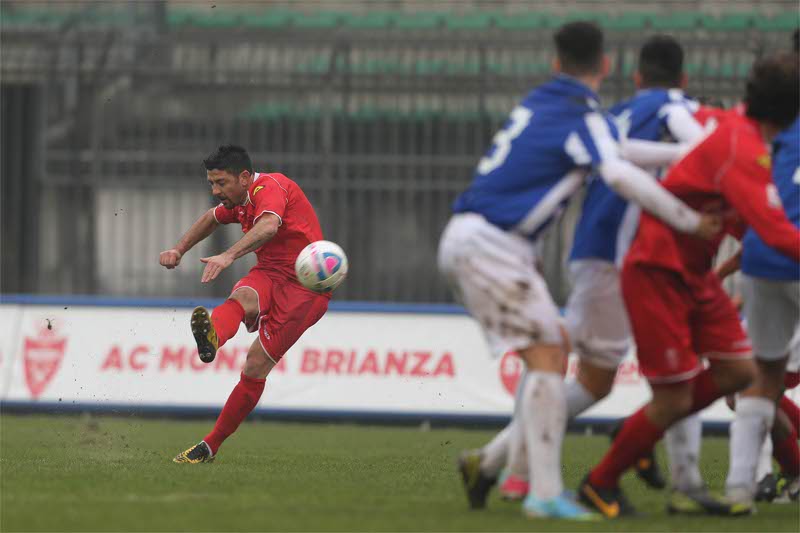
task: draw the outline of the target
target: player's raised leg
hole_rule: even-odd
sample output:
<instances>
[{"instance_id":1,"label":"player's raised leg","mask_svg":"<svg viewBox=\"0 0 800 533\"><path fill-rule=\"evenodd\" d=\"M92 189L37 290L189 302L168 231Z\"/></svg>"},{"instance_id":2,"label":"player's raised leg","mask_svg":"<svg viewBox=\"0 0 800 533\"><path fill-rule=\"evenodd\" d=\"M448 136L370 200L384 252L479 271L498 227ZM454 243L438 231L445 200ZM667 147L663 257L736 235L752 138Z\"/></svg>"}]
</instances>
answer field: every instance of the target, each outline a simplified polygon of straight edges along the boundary
<instances>
[{"instance_id":1,"label":"player's raised leg","mask_svg":"<svg viewBox=\"0 0 800 533\"><path fill-rule=\"evenodd\" d=\"M262 347L260 341L256 339L251 346L238 383L230 395L211 432L198 444L177 455L173 461L177 463L200 463L213 461L216 453L224 440L234 433L241 423L256 406L264 390L266 378L275 364Z\"/></svg>"},{"instance_id":2,"label":"player's raised leg","mask_svg":"<svg viewBox=\"0 0 800 533\"><path fill-rule=\"evenodd\" d=\"M257 293L247 287L235 289L228 299L210 313L205 307L199 306L193 310L190 324L192 333L197 345L199 358L204 362L209 363L215 359L217 350L236 334L242 322L254 322L259 314L259 301Z\"/></svg>"}]
</instances>

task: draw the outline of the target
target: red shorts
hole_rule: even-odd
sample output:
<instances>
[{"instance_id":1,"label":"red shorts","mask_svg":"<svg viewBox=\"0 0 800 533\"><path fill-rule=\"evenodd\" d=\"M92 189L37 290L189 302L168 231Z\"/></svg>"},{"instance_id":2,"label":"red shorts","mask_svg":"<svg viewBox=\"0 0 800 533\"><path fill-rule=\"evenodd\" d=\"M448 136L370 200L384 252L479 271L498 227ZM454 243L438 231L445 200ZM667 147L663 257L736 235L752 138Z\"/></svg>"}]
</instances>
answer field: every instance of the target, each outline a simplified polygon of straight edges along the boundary
<instances>
[{"instance_id":1,"label":"red shorts","mask_svg":"<svg viewBox=\"0 0 800 533\"><path fill-rule=\"evenodd\" d=\"M621 275L621 287L637 348L637 355L641 373L652 383L675 383L691 379L703 369L702 358L714 359L751 358L752 352L749 340L740 322L738 314L716 275L712 273L690 284L677 272L641 264L625 263Z\"/></svg>"},{"instance_id":2,"label":"red shorts","mask_svg":"<svg viewBox=\"0 0 800 533\"><path fill-rule=\"evenodd\" d=\"M302 334L322 317L328 308L329 296L311 291L275 273L254 268L234 286L233 292L247 287L258 295L259 315L254 322L245 324L252 333L257 327L260 342L269 357L277 363Z\"/></svg>"}]
</instances>

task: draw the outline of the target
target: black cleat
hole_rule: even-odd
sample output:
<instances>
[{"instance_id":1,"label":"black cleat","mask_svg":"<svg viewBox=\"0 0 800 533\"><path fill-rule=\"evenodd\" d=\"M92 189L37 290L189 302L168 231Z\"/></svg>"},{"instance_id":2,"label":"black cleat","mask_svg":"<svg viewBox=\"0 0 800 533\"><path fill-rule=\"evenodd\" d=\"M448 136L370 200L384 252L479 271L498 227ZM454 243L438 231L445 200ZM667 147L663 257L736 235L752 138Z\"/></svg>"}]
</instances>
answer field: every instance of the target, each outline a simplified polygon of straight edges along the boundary
<instances>
[{"instance_id":1,"label":"black cleat","mask_svg":"<svg viewBox=\"0 0 800 533\"><path fill-rule=\"evenodd\" d=\"M771 502L777 497L777 481L775 477L772 473L769 473L760 480L757 485L755 497L755 501L760 501Z\"/></svg>"},{"instance_id":2,"label":"black cleat","mask_svg":"<svg viewBox=\"0 0 800 533\"><path fill-rule=\"evenodd\" d=\"M482 509L486 507L486 502L489 493L492 487L496 482L498 478L491 478L485 475L480 469L481 453L476 450L470 450L462 453L458 460L458 468L460 472L468 500L470 509Z\"/></svg>"},{"instance_id":3,"label":"black cleat","mask_svg":"<svg viewBox=\"0 0 800 533\"><path fill-rule=\"evenodd\" d=\"M647 455L642 457L637 460L634 466L637 475L645 484L654 489L660 490L665 488L667 484L657 463L654 452L652 451ZM611 432L610 437L613 442L622 427L620 423Z\"/></svg>"},{"instance_id":4,"label":"black cleat","mask_svg":"<svg viewBox=\"0 0 800 533\"><path fill-rule=\"evenodd\" d=\"M581 483L578 489L579 500L591 509L595 510L607 518L611 519L626 516L635 516L636 512L634 508L627 499L620 488L607 489L594 486L589 480L588 474Z\"/></svg>"},{"instance_id":5,"label":"black cleat","mask_svg":"<svg viewBox=\"0 0 800 533\"><path fill-rule=\"evenodd\" d=\"M172 461L176 463L191 464L208 463L213 462L215 458L207 444L203 441L202 441L176 456Z\"/></svg>"},{"instance_id":6,"label":"black cleat","mask_svg":"<svg viewBox=\"0 0 800 533\"><path fill-rule=\"evenodd\" d=\"M215 358L219 344L217 335L211 322L210 314L206 308L199 306L193 310L191 318L191 330L197 345L199 358L205 363L211 363Z\"/></svg>"}]
</instances>

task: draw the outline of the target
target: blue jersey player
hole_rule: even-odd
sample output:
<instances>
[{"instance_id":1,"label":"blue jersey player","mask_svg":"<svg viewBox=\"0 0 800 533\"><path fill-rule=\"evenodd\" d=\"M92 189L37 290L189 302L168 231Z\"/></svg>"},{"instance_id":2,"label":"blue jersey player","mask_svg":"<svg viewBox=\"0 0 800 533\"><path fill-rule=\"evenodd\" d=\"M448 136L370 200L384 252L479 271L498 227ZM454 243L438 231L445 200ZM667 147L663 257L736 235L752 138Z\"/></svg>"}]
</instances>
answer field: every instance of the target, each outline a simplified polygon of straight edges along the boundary
<instances>
[{"instance_id":1,"label":"blue jersey player","mask_svg":"<svg viewBox=\"0 0 800 533\"><path fill-rule=\"evenodd\" d=\"M545 282L536 269L535 241L593 170L599 173L612 189L634 201L680 231L708 238L719 232L720 222L716 217L695 212L659 186L653 178L621 157L614 121L600 110L596 92L608 69L601 30L594 24L578 21L561 27L555 34L557 54L554 79L529 93L512 112L504 128L494 136L493 145L478 164L472 185L454 202L454 213L441 238L438 265L471 315L480 322L494 355L516 350L528 366L525 381L518 396L519 419L527 451L531 489L522 507L528 515L557 518L586 519L592 517L563 492L560 453L567 418L566 393L562 375L568 349L568 336ZM460 466L471 507L483 507L489 490L505 460L504 453L485 453L468 452L461 457Z\"/></svg>"},{"instance_id":2,"label":"blue jersey player","mask_svg":"<svg viewBox=\"0 0 800 533\"><path fill-rule=\"evenodd\" d=\"M779 423L781 418L776 407L783 394L784 374L788 364L795 368L800 358L798 329L800 325L800 265L767 245L753 230L749 229L743 238L741 261L742 281L741 285L748 331L758 366L757 377L753 384L741 393L737 400L735 417L731 426L730 467L725 490L732 500L751 502L755 494L756 484L756 470L759 451L768 431L772 426L773 451L795 496L798 492L797 451L797 433L790 423ZM788 218L795 226L800 227L800 118L789 127L776 136L772 146L772 170L774 185L772 196L775 202L781 203ZM781 460L783 455L788 455L788 461Z\"/></svg>"}]
</instances>

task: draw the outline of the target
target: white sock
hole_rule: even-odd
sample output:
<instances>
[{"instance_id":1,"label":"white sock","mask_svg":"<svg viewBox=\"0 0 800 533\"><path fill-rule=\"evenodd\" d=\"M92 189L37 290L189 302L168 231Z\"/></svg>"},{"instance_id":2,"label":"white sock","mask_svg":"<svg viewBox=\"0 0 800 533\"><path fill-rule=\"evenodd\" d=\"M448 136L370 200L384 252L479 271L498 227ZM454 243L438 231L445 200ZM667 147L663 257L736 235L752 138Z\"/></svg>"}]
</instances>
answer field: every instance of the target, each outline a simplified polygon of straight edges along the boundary
<instances>
[{"instance_id":1,"label":"white sock","mask_svg":"<svg viewBox=\"0 0 800 533\"><path fill-rule=\"evenodd\" d=\"M767 435L764 440L764 443L761 449L756 472L756 481L759 482L766 476L772 473L773 469L772 454L772 439Z\"/></svg>"},{"instance_id":2,"label":"white sock","mask_svg":"<svg viewBox=\"0 0 800 533\"><path fill-rule=\"evenodd\" d=\"M566 424L566 405L565 388L562 376L558 373L537 371L530 371L524 387L520 420L524 428L531 484L530 493L536 498L542 500L550 500L560 495L563 491L563 483L561 473L561 450Z\"/></svg>"},{"instance_id":3,"label":"white sock","mask_svg":"<svg viewBox=\"0 0 800 533\"><path fill-rule=\"evenodd\" d=\"M521 448L524 455L524 437L520 428L519 416L521 396L527 373L523 372L518 384L515 395L514 412L510 423L486 445L482 449L481 471L491 477L495 477L499 474L503 467L507 465L512 468L516 462L518 467L520 450L515 448ZM523 460L522 465L523 470L528 469Z\"/></svg>"},{"instance_id":4,"label":"white sock","mask_svg":"<svg viewBox=\"0 0 800 533\"><path fill-rule=\"evenodd\" d=\"M578 415L597 402L596 398L577 380L566 383L565 387L567 411L567 416L570 420Z\"/></svg>"},{"instance_id":5,"label":"white sock","mask_svg":"<svg viewBox=\"0 0 800 533\"><path fill-rule=\"evenodd\" d=\"M699 468L699 461L702 433L702 424L699 414L695 413L675 423L666 431L664 439L669 463L671 482L672 487L679 490L686 491L702 487L703 481Z\"/></svg>"},{"instance_id":6,"label":"white sock","mask_svg":"<svg viewBox=\"0 0 800 533\"><path fill-rule=\"evenodd\" d=\"M496 477L507 462L510 438L513 429L514 421L513 420L502 430L487 444L482 449L482 454L480 468L483 473L490 477Z\"/></svg>"},{"instance_id":7,"label":"white sock","mask_svg":"<svg viewBox=\"0 0 800 533\"><path fill-rule=\"evenodd\" d=\"M726 482L726 491L730 492L745 491L750 495L754 495L756 486L756 468L763 442L772 426L775 414L775 403L765 398L759 397L738 397L736 406L735 417L730 426L730 463L728 476Z\"/></svg>"},{"instance_id":8,"label":"white sock","mask_svg":"<svg viewBox=\"0 0 800 533\"><path fill-rule=\"evenodd\" d=\"M528 372L524 370L518 385L515 396L515 409L513 421L513 427L510 436L509 443L507 469L510 474L523 479L528 479L528 466L526 454L525 435L523 425L521 421L522 399L526 381L528 377Z\"/></svg>"}]
</instances>

